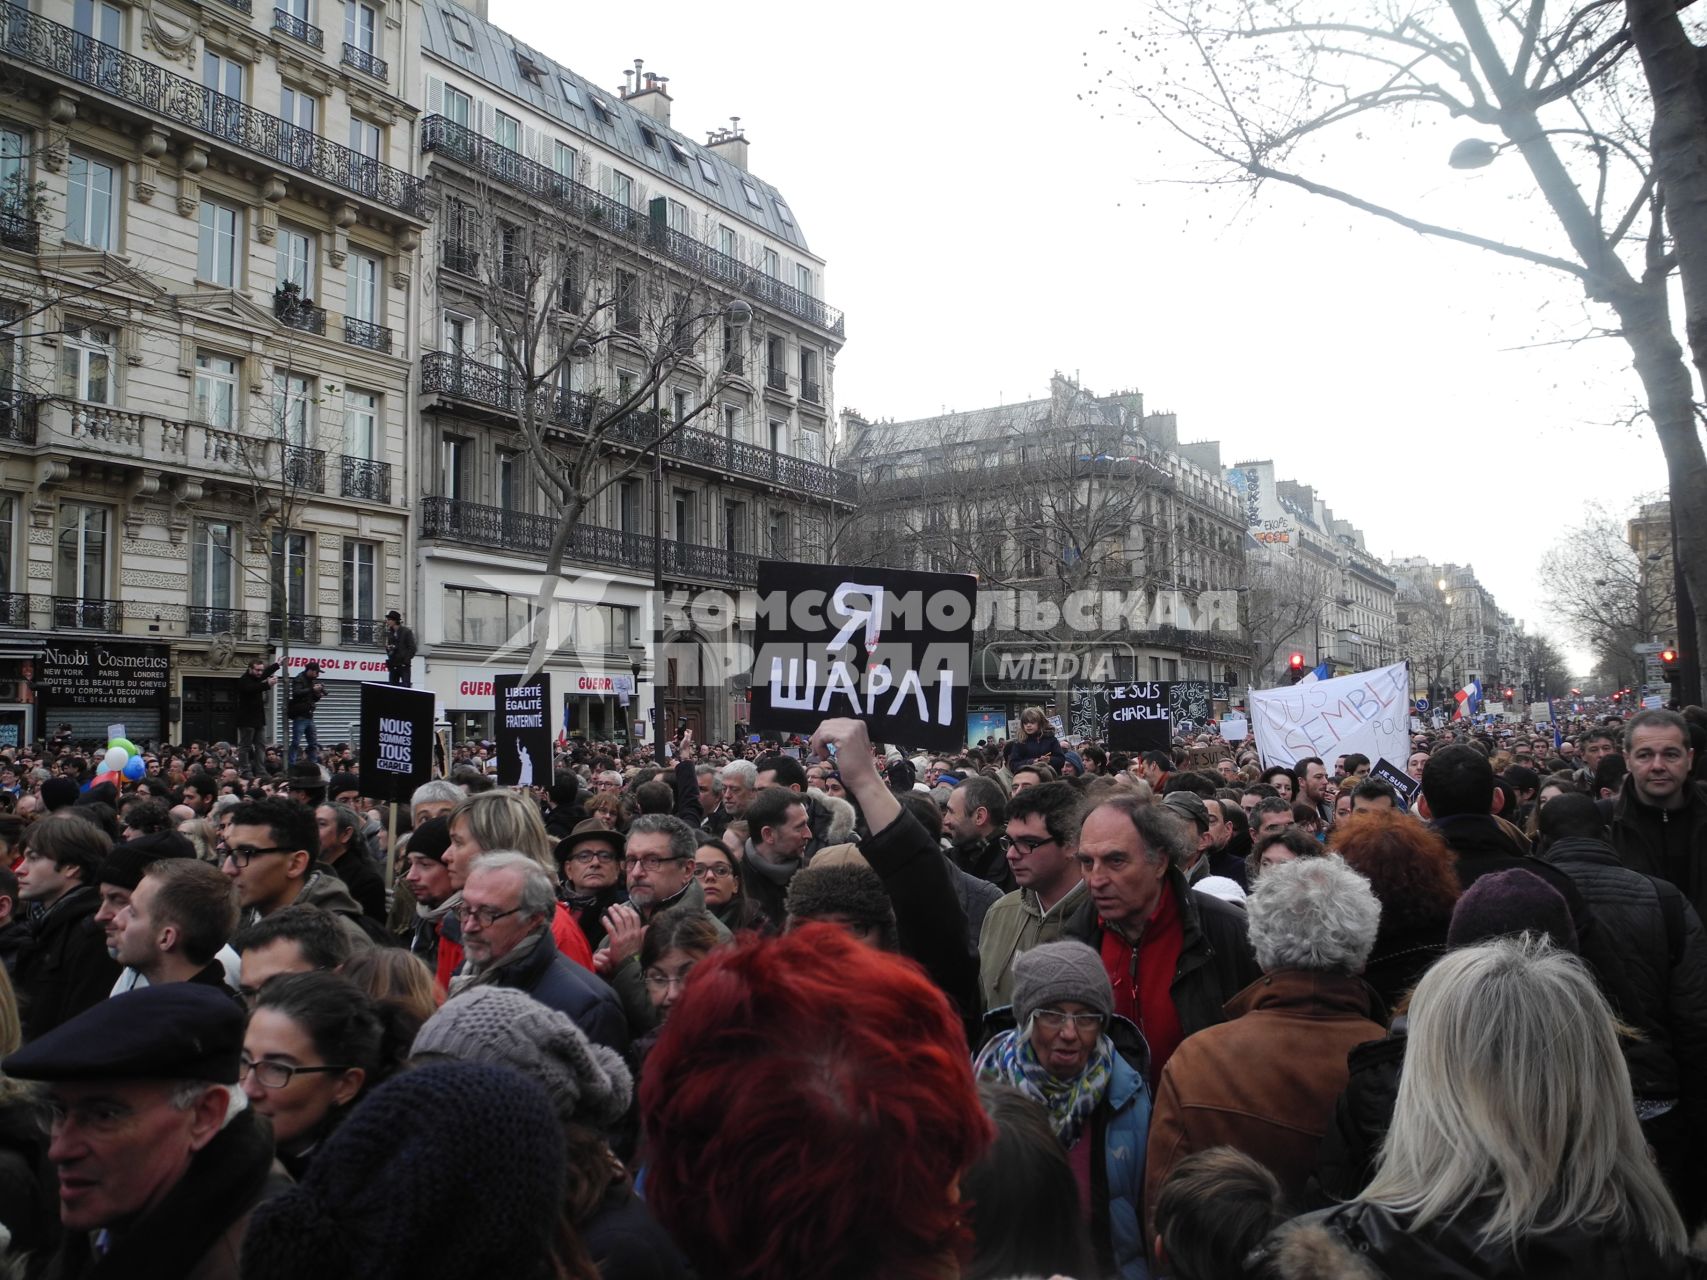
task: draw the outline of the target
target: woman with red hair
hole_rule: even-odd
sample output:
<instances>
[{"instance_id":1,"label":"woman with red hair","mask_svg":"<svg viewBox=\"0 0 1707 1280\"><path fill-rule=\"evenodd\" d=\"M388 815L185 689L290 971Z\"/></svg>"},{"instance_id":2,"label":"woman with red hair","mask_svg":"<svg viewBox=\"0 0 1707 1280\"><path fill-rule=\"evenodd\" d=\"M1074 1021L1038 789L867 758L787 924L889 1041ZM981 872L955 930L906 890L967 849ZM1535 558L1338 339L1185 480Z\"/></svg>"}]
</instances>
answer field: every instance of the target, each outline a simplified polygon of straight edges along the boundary
<instances>
[{"instance_id":1,"label":"woman with red hair","mask_svg":"<svg viewBox=\"0 0 1707 1280\"><path fill-rule=\"evenodd\" d=\"M1365 966L1363 978L1393 1011L1431 965L1445 953L1448 926L1460 892L1455 855L1438 832L1407 815L1371 809L1334 825L1328 840L1329 849L1340 854L1351 869L1367 877L1382 910L1375 946Z\"/></svg>"},{"instance_id":2,"label":"woman with red hair","mask_svg":"<svg viewBox=\"0 0 1707 1280\"><path fill-rule=\"evenodd\" d=\"M778 939L753 939L701 961L648 1059L640 1110L650 1153L646 1190L649 1205L700 1274L727 1280L949 1280L970 1240L963 1226L957 1180L993 1138L979 1100L958 1017L914 963L859 943L834 924L808 924Z\"/></svg>"}]
</instances>

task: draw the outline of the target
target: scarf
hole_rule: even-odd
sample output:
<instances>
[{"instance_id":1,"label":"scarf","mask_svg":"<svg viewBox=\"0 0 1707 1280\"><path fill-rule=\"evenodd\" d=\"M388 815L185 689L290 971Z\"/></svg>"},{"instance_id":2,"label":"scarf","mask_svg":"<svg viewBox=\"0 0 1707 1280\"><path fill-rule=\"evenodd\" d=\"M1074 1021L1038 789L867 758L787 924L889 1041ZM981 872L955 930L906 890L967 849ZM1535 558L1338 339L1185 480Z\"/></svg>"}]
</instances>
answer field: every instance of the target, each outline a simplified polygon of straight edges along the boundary
<instances>
[{"instance_id":1,"label":"scarf","mask_svg":"<svg viewBox=\"0 0 1707 1280\"><path fill-rule=\"evenodd\" d=\"M415 909L418 919L427 923L438 924L462 902L462 891L456 891L437 907L429 907L417 901Z\"/></svg>"},{"instance_id":2,"label":"scarf","mask_svg":"<svg viewBox=\"0 0 1707 1280\"><path fill-rule=\"evenodd\" d=\"M1063 1080L1054 1077L1038 1062L1029 1037L1011 1029L995 1037L976 1058L975 1070L978 1080L1007 1084L1041 1103L1049 1113L1051 1125L1065 1149L1071 1149L1082 1135L1086 1123L1106 1095L1112 1072L1113 1050L1107 1034L1101 1035L1084 1068L1073 1079Z\"/></svg>"},{"instance_id":3,"label":"scarf","mask_svg":"<svg viewBox=\"0 0 1707 1280\"><path fill-rule=\"evenodd\" d=\"M743 871L751 870L771 882L780 886L788 885L795 873L801 869L802 863L800 859L787 859L780 861L771 861L757 851L750 838L746 847L746 855L743 860Z\"/></svg>"},{"instance_id":4,"label":"scarf","mask_svg":"<svg viewBox=\"0 0 1707 1280\"><path fill-rule=\"evenodd\" d=\"M505 969L514 967L531 957L545 939L549 941L550 936L549 928L538 930L521 941L506 955L484 967L477 970L471 967L469 972L454 977L450 982L449 995L453 997L474 986L492 984L497 982Z\"/></svg>"}]
</instances>

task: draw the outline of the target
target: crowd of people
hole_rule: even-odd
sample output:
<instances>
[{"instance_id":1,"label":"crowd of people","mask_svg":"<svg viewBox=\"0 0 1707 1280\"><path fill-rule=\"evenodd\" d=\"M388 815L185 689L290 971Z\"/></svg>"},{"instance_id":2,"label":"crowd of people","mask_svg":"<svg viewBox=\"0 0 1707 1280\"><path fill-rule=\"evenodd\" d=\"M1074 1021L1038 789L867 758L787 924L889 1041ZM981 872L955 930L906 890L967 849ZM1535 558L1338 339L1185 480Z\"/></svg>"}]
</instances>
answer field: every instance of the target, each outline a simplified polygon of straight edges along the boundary
<instances>
[{"instance_id":1,"label":"crowd of people","mask_svg":"<svg viewBox=\"0 0 1707 1280\"><path fill-rule=\"evenodd\" d=\"M1043 708L1028 708L1013 739L932 754L873 744L860 721L827 720L807 743L569 745L542 787L499 788L489 745L469 742L394 815L370 800L348 747L302 738L295 763L256 739L143 750L140 779L90 784L98 756L65 735L0 757L0 1277L142 1279L500 1276L524 1280L880 1280L1595 1277L1707 1275L1690 1242L1707 1213L1707 714L1658 710L1543 726L1454 724L1414 734L1400 789L1357 754L1266 765L1251 746L1200 734L1133 756L1055 737Z\"/></svg>"}]
</instances>

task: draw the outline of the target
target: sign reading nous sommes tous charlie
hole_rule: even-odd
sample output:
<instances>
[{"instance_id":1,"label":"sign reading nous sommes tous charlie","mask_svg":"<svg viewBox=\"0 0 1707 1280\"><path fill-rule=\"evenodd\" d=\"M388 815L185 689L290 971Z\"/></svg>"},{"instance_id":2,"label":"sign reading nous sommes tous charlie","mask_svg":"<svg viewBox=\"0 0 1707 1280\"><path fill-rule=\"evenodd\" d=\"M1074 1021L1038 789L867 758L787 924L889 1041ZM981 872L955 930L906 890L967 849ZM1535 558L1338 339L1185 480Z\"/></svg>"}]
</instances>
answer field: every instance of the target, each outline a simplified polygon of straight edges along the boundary
<instances>
[{"instance_id":1,"label":"sign reading nous sommes tous charlie","mask_svg":"<svg viewBox=\"0 0 1707 1280\"><path fill-rule=\"evenodd\" d=\"M98 708L115 712L133 709L166 713L170 690L170 655L166 645L110 643L52 638L44 643L32 683L36 697L49 714L74 708Z\"/></svg>"},{"instance_id":2,"label":"sign reading nous sommes tous charlie","mask_svg":"<svg viewBox=\"0 0 1707 1280\"><path fill-rule=\"evenodd\" d=\"M431 778L433 725L435 717L435 697L430 690L363 682L361 689L361 745L359 764L363 793L370 797L408 803L413 791Z\"/></svg>"},{"instance_id":3,"label":"sign reading nous sommes tous charlie","mask_svg":"<svg viewBox=\"0 0 1707 1280\"><path fill-rule=\"evenodd\" d=\"M964 746L977 584L973 576L872 568L846 568L765 561L758 570L751 723L754 728L808 734L826 717L854 717L867 723L873 741L948 750Z\"/></svg>"}]
</instances>

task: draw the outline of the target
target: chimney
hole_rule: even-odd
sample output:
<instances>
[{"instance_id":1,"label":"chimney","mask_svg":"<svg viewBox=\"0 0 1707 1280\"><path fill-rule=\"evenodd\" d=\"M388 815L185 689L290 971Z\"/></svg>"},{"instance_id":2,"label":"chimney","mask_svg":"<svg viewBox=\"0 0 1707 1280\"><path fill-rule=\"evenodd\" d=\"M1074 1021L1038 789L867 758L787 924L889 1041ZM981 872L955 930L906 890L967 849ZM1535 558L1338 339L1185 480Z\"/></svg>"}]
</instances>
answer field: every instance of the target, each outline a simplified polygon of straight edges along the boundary
<instances>
[{"instance_id":1,"label":"chimney","mask_svg":"<svg viewBox=\"0 0 1707 1280\"><path fill-rule=\"evenodd\" d=\"M625 72L625 84L622 94L622 99L666 127L670 126L672 101L665 87L669 77L643 71L643 60L635 59L633 72Z\"/></svg>"},{"instance_id":2,"label":"chimney","mask_svg":"<svg viewBox=\"0 0 1707 1280\"><path fill-rule=\"evenodd\" d=\"M739 124L740 117L732 115L729 129L714 130L708 135L707 148L743 171L748 171L748 142Z\"/></svg>"}]
</instances>

